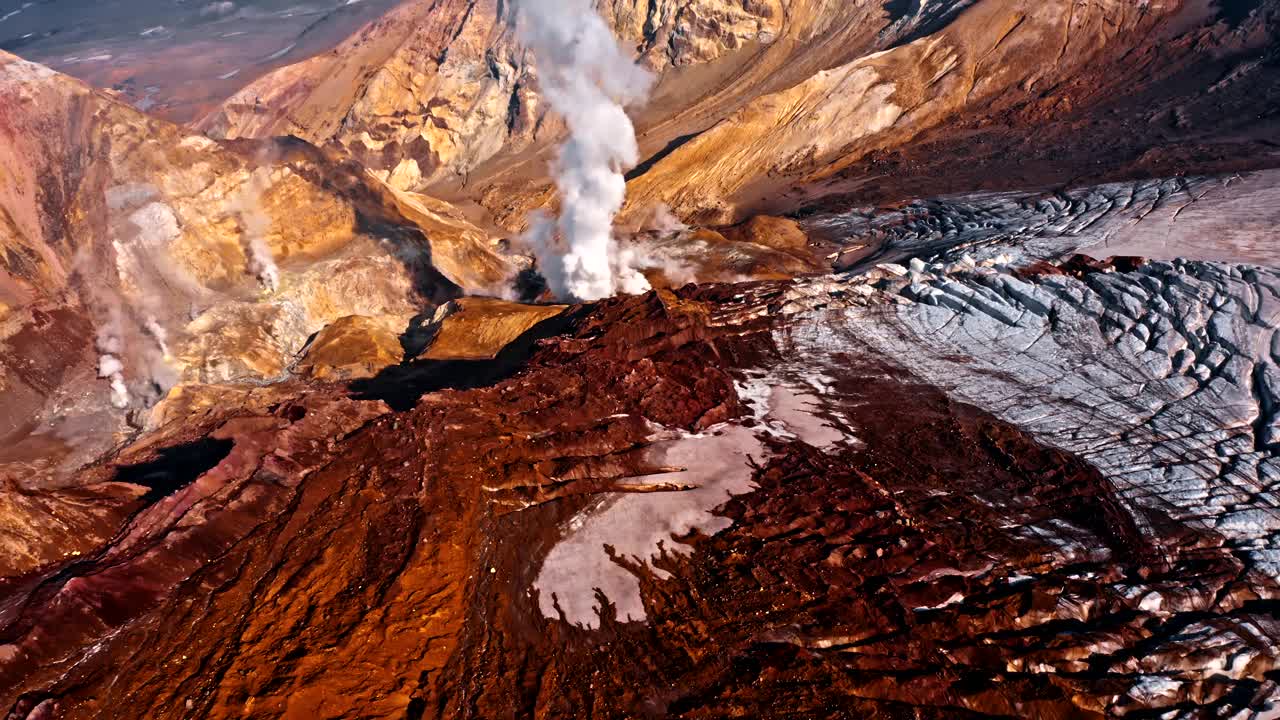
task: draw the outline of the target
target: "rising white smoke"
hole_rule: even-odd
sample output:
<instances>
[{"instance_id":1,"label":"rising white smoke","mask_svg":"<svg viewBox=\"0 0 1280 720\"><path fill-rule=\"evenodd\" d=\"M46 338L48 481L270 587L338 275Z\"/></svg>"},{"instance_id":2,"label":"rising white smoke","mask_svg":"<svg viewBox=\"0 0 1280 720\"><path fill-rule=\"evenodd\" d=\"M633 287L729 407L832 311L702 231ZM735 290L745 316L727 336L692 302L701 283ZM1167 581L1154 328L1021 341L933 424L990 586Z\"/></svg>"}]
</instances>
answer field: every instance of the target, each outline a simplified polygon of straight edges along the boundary
<instances>
[{"instance_id":1,"label":"rising white smoke","mask_svg":"<svg viewBox=\"0 0 1280 720\"><path fill-rule=\"evenodd\" d=\"M261 205L261 198L270 188L271 183L269 170L260 168L252 173L249 180L233 203L233 208L240 216L244 230L241 240L247 263L247 270L256 277L265 289L273 293L279 289L279 271L266 240L270 224L270 218Z\"/></svg>"},{"instance_id":2,"label":"rising white smoke","mask_svg":"<svg viewBox=\"0 0 1280 720\"><path fill-rule=\"evenodd\" d=\"M124 375L125 366L121 358L124 352L124 328L122 311L117 303L109 303L102 307L105 312L105 316L97 331L95 342L95 346L99 353L98 366L98 378L110 380L111 404L118 409L126 409L130 403L130 398Z\"/></svg>"},{"instance_id":3,"label":"rising white smoke","mask_svg":"<svg viewBox=\"0 0 1280 720\"><path fill-rule=\"evenodd\" d=\"M645 228L664 236L686 232L690 230L689 226L681 221L666 204L659 204L653 210Z\"/></svg>"},{"instance_id":4,"label":"rising white smoke","mask_svg":"<svg viewBox=\"0 0 1280 720\"><path fill-rule=\"evenodd\" d=\"M148 185L123 185L109 188L105 199L113 217L109 250L101 255L82 247L73 260L73 272L83 279L84 300L97 321L95 344L98 376L109 382L111 404L119 409L150 404L166 393L179 380L173 367L166 322L173 322L174 306L199 301L206 291L173 262L169 249L182 236L179 221L170 206L158 200L158 190Z\"/></svg>"},{"instance_id":5,"label":"rising white smoke","mask_svg":"<svg viewBox=\"0 0 1280 720\"><path fill-rule=\"evenodd\" d=\"M626 187L623 173L639 161L634 127L623 107L645 100L654 78L638 66L622 51L605 21L596 13L589 0L519 0L519 38L534 54L542 93L556 113L563 117L570 135L560 150L554 169L562 213L554 225L547 218L534 218L526 238L534 246L540 268L553 292L564 298L593 301L619 292L643 292L649 285L619 254L613 234L613 220L624 204Z\"/></svg>"}]
</instances>

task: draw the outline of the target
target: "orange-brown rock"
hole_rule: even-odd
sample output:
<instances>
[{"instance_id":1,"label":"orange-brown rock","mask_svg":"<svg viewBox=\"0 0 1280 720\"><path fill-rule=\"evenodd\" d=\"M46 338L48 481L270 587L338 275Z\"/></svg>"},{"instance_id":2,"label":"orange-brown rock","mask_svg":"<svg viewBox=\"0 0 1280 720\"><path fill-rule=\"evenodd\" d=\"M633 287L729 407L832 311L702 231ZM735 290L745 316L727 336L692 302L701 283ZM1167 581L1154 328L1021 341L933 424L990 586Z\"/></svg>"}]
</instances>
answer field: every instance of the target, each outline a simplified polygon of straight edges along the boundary
<instances>
[{"instance_id":1,"label":"orange-brown rock","mask_svg":"<svg viewBox=\"0 0 1280 720\"><path fill-rule=\"evenodd\" d=\"M1178 7L1173 2L1138 5L1122 0L1100 0L1088 3L990 0L972 5L941 31L916 41L819 72L790 87L752 100L737 112L674 150L629 184L629 206L638 211L661 203L683 218L712 223L736 222L745 212L740 208L785 188L787 183L811 183L837 171L872 150L898 146L966 108L979 106L1009 92L1029 93L1062 81L1113 42L1129 44Z\"/></svg>"},{"instance_id":2,"label":"orange-brown rock","mask_svg":"<svg viewBox=\"0 0 1280 720\"><path fill-rule=\"evenodd\" d=\"M785 339L829 318L789 321L766 310L792 292L785 284L763 284L606 300L490 386L431 391L402 413L330 389L293 387L294 397L251 398L244 408L200 411L81 473L83 483L121 482L135 499L110 539L86 538L82 556L44 559L0 604L0 705L21 717L110 718L125 706L146 717L418 717L595 716L891 717L903 711L936 719L985 715L1100 718L1131 711L1218 708L1237 713L1264 706L1275 693L1274 583L1250 573L1242 556L1215 533L1162 516L1158 538L1096 467L891 366L831 350L844 375L823 380L828 422L854 425L859 438L820 445L792 413L786 426L810 439L780 433L777 415L756 427L769 442L723 471L744 473L749 485L705 512L720 530L673 535L644 557L599 548L609 567L634 580L644 619L620 616L616 597L597 587L592 625L566 614L564 594L543 605L538 573L561 543L617 504L657 497L691 498L694 489L642 483L635 477L663 473L664 442L711 443L750 407L738 395L739 375L807 367ZM628 518L616 515L607 531L626 542ZM596 566L577 556L586 583Z\"/></svg>"},{"instance_id":3,"label":"orange-brown rock","mask_svg":"<svg viewBox=\"0 0 1280 720\"><path fill-rule=\"evenodd\" d=\"M645 161L631 175L627 218L637 219L666 204L683 220L708 224L738 223L761 209L791 210L812 195L787 193L830 178L872 153L892 150L960 115L982 116L989 108L1039 103L1038 116L1021 119L1029 127L1079 110L1067 96L1041 103L1047 91L1087 76L1102 84L1124 68L1122 57L1132 50L1146 57L1163 42L1213 20L1195 8L1170 0L1140 4L1116 0L939 2L904 8L895 3L681 1L643 7L629 0L599 4L620 39L660 75L650 105L634 111ZM338 52L267 75L227 103L205 126L221 137L293 134L344 148L398 189L427 189L477 199L504 228L521 228L528 210L551 203L546 168L561 131L537 96L536 76L522 50L513 43L511 8L486 0L422 0L408 4L357 34ZM1078 97L1101 100L1081 86Z\"/></svg>"},{"instance_id":4,"label":"orange-brown rock","mask_svg":"<svg viewBox=\"0 0 1280 720\"><path fill-rule=\"evenodd\" d=\"M754 244L805 257L811 255L809 251L809 239L804 231L796 221L789 218L776 217L764 215L756 215L746 222L735 226L720 229L720 233L727 239L739 242Z\"/></svg>"},{"instance_id":5,"label":"orange-brown rock","mask_svg":"<svg viewBox=\"0 0 1280 720\"><path fill-rule=\"evenodd\" d=\"M540 188L531 192L530 178L545 186L548 151L562 133L538 95L535 72L526 53L513 40L514 6L491 0L413 0L360 31L333 52L275 71L244 88L201 124L216 137L263 137L292 134L318 144L336 143L399 189L445 188L479 198L510 228L522 224L521 211L545 197ZM625 46L635 48L637 59L661 76L651 104L636 118L646 156L717 124L753 98L804 80L815 72L889 46L950 16L964 4L949 1L919 12L890 11L876 3L849 4L810 0L665 0L655 3L611 0L598 6Z\"/></svg>"},{"instance_id":6,"label":"orange-brown rock","mask_svg":"<svg viewBox=\"0 0 1280 720\"><path fill-rule=\"evenodd\" d=\"M1280 697L1280 514L1274 507L1280 469L1279 273L1270 263L1280 175L1189 177L1276 163L1280 0L1221 2L1158 0L599 0L601 15L659 78L650 107L635 110L647 159L633 172L615 260L645 272L655 291L569 307L494 299L541 289L527 259L507 255L526 210L550 202L545 166L562 130L538 98L536 70L512 40L513 3L490 0L409 0L337 49L260 80L208 121L217 142L151 119L97 91L0 54L0 713L21 720L146 718L846 718L1268 718ZM914 187L966 191L942 197L901 196ZM118 380L132 396L123 408L106 404ZM1110 173L1129 181L1059 188Z\"/></svg>"},{"instance_id":7,"label":"orange-brown rock","mask_svg":"<svg viewBox=\"0 0 1280 720\"><path fill-rule=\"evenodd\" d=\"M128 250L163 252L171 275L159 278L171 286L185 280L212 290L244 283L248 262L241 238L243 223L241 201L250 199L262 217L262 238L279 263L293 257L317 257L337 250L356 235L354 212L335 197L285 169L251 163L225 151L214 142L169 123L153 119L66 76L5 54L0 55L0 89L4 110L0 116L1 150L6 173L0 186L2 240L10 258L0 292L7 306L57 293L79 267L119 266L126 292L152 281L143 262L129 256ZM247 194L255 169L257 185ZM115 252L111 243L125 247Z\"/></svg>"},{"instance_id":8,"label":"orange-brown rock","mask_svg":"<svg viewBox=\"0 0 1280 720\"><path fill-rule=\"evenodd\" d=\"M404 355L398 334L390 329L385 321L363 316L349 316L339 319L317 333L304 351L304 355L293 370L296 374L315 380L330 382L371 377L386 367L400 362Z\"/></svg>"},{"instance_id":9,"label":"orange-brown rock","mask_svg":"<svg viewBox=\"0 0 1280 720\"><path fill-rule=\"evenodd\" d=\"M562 314L567 308L562 305L529 305L488 298L464 298L444 305L437 310L430 331L435 332L421 357L430 360L481 360L494 358L513 341L538 324Z\"/></svg>"},{"instance_id":10,"label":"orange-brown rock","mask_svg":"<svg viewBox=\"0 0 1280 720\"><path fill-rule=\"evenodd\" d=\"M44 471L62 472L89 453L104 451L124 427L128 409L109 406L108 395L136 410L159 398L176 382L258 381L281 378L311 334L346 315L396 316L403 321L460 291L431 265L431 244L420 229L402 215L372 214L352 197L360 194L288 164L286 155L273 147L231 148L144 114L114 98L40 66L0 52L0 350L0 379L8 409L0 423L0 434L13 442L0 464L40 461ZM468 242L490 247L489 240L442 206L429 231L442 247L466 256ZM97 370L106 355L123 366L118 377L128 396L120 399ZM491 282L505 269L493 254L489 265L457 273ZM353 182L368 181L365 195L377 195L382 184L361 172Z\"/></svg>"}]
</instances>

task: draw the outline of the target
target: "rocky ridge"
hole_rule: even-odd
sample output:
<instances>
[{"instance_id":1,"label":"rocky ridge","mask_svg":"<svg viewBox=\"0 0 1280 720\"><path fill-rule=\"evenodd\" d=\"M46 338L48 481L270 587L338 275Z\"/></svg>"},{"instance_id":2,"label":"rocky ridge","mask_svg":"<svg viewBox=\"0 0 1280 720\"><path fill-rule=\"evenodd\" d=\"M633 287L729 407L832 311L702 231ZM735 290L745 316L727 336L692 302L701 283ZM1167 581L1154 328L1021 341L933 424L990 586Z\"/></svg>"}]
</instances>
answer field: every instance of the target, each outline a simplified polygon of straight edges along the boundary
<instances>
[{"instance_id":1,"label":"rocky ridge","mask_svg":"<svg viewBox=\"0 0 1280 720\"><path fill-rule=\"evenodd\" d=\"M686 222L729 224L761 211L787 212L854 186L844 169L856 164L860 178L882 174L864 164L917 143L922 135L938 143L954 135L959 146L941 155L944 161L966 153L957 127L988 128L994 142L1022 141L1019 157L1034 157L1032 184L1063 180L1054 159L1098 151L1077 147L1081 119L1115 116L1127 123L1153 123L1152 132L1166 134L1163 120L1174 119L1173 133L1183 144L1207 123L1232 116L1248 136L1249 111L1222 113L1221 98L1258 107L1258 94L1239 94L1251 75L1273 94L1272 81L1258 74L1277 16L1268 4L1223 22L1221 12L1198 2L1020 2L834 3L799 1L781 3L687 2L638 6L630 2L601 3L601 10L625 44L659 76L651 103L634 111L645 161L630 176L629 218L637 224L662 205ZM549 201L546 166L561 131L537 95L536 69L512 40L513 9L490 2L412 2L358 34L340 51L274 73L246 88L204 124L215 136L254 137L288 133L343 148L399 189L458 194L479 200L492 220L509 229L522 228L526 212ZM1141 133L1116 131L1108 155L1129 168L1146 157ZM1212 82L1220 100L1209 119L1184 90ZM1074 133L1038 143L1045 125ZM916 197L937 193L936 188L913 188Z\"/></svg>"},{"instance_id":2,"label":"rocky ridge","mask_svg":"<svg viewBox=\"0 0 1280 720\"><path fill-rule=\"evenodd\" d=\"M561 714L701 716L707 712L877 714L908 706L931 717L961 713L1116 716L1158 708L1178 716L1266 708L1275 695L1274 581L1268 527L1270 396L1229 389L1257 373L1235 359L1203 381L1196 363L1128 366L1135 329L1119 311L1139 288L1168 293L1170 327L1152 338L1183 338L1194 355L1246 340L1240 333L1195 340L1275 280L1228 266L1154 263L1130 270L1012 273L997 266L878 270L850 277L620 298L574 316L569 334L529 344L554 329L536 331L491 361L494 385L464 390L475 374L423 360L407 368L436 382L417 402L394 413L375 398L384 388L403 394L411 385L353 384L357 397L281 385L125 448L85 476L155 491L130 496L128 521L104 550L87 548L16 585L4 610L10 708L94 718L125 702L154 716L254 714ZM662 544L632 546L629 524L610 523L604 557L631 585L595 575L547 576L557 548L616 503L665 495L690 519ZM701 497L679 482L713 460L747 480L735 494ZM713 447L740 427L757 440L758 456L721 458ZM1124 385L1161 379L1169 394L1158 408ZM1043 415L1044 395L1069 394L1065 414ZM662 465L686 445L693 451L682 474ZM1243 353L1266 378L1274 359ZM1075 352L1094 356L1097 371L1079 371ZM644 622L625 621L632 591ZM582 594L596 607L582 617Z\"/></svg>"},{"instance_id":3,"label":"rocky ridge","mask_svg":"<svg viewBox=\"0 0 1280 720\"><path fill-rule=\"evenodd\" d=\"M629 176L632 204L619 231L657 291L584 305L521 304L542 289L511 233L529 208L546 205L545 161L561 130L539 105L535 70L512 40L509 3L411 0L337 48L255 82L204 124L217 140L142 114L109 94L0 53L0 388L13 412L0 427L0 705L12 718L171 717L1272 717L1279 706L1277 599L1280 369L1274 147L1275 3L686 1L599 3L605 19L659 78L652 104L637 117L649 158Z\"/></svg>"}]
</instances>

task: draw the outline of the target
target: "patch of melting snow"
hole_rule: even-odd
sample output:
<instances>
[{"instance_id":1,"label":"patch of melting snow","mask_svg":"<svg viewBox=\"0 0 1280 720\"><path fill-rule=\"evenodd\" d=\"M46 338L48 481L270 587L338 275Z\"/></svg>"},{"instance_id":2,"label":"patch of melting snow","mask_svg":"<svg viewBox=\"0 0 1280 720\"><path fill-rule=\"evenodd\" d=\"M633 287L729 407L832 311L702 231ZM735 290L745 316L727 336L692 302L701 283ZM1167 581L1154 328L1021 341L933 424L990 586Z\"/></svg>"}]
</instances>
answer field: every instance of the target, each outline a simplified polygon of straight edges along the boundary
<instances>
[{"instance_id":1,"label":"patch of melting snow","mask_svg":"<svg viewBox=\"0 0 1280 720\"><path fill-rule=\"evenodd\" d=\"M732 522L714 511L732 497L753 490L751 459L761 460L768 452L759 435L802 441L824 450L854 438L815 413L831 382L818 374L787 382L757 371L737 383L737 390L752 411L755 428L724 424L699 435L687 435L654 445L649 460L660 466L687 468L683 471L645 477L642 481L647 484L668 484L692 488L682 491L638 494L614 493L579 513L566 525L564 538L550 551L535 581L541 611L546 617L557 618L557 602L569 621L587 627L599 626L597 588L617 607L617 616L623 620L642 621L646 618L637 577L611 559L604 546L610 546L618 556L649 561L663 552L686 553L688 548L674 539L696 531L710 536L729 528ZM651 568L659 577L668 577L661 569Z\"/></svg>"},{"instance_id":2,"label":"patch of melting snow","mask_svg":"<svg viewBox=\"0 0 1280 720\"><path fill-rule=\"evenodd\" d=\"M1129 691L1129 696L1140 702L1151 704L1174 698L1182 685L1180 681L1167 677L1155 675L1145 675L1140 677Z\"/></svg>"},{"instance_id":3,"label":"patch of melting snow","mask_svg":"<svg viewBox=\"0 0 1280 720\"><path fill-rule=\"evenodd\" d=\"M684 467L687 471L644 477L644 483L666 483L692 487L684 491L638 494L615 493L604 498L602 502L581 512L568 523L565 536L548 555L533 585L539 592L539 606L545 616L555 618L557 601L569 621L591 628L599 625L595 592L598 587L617 607L618 618L641 621L646 618L637 578L610 558L604 548L611 545L618 555L646 561L661 554L660 546L671 552L686 553L687 548L673 538L697 531L710 535L728 528L732 522L713 511L735 495L753 490L749 457L760 458L766 450L752 430L738 426L721 426L700 435L691 435L654 446L650 460L665 467ZM654 573L666 575L655 567Z\"/></svg>"},{"instance_id":4,"label":"patch of melting snow","mask_svg":"<svg viewBox=\"0 0 1280 720\"><path fill-rule=\"evenodd\" d=\"M962 593L956 592L951 595L948 599L938 604L927 606L919 606L914 608L914 611L921 612L942 609L954 605L962 603L966 598Z\"/></svg>"},{"instance_id":5,"label":"patch of melting snow","mask_svg":"<svg viewBox=\"0 0 1280 720\"><path fill-rule=\"evenodd\" d=\"M837 427L816 412L822 405L822 397L830 391L830 380L818 374L806 374L800 382L782 380L763 372L748 372L744 378L735 383L739 395L747 404L754 420L763 431L777 438L790 440L796 439L824 450L830 450L842 441L857 441L850 432ZM849 425L838 412L829 409L827 414L836 419L844 429Z\"/></svg>"}]
</instances>

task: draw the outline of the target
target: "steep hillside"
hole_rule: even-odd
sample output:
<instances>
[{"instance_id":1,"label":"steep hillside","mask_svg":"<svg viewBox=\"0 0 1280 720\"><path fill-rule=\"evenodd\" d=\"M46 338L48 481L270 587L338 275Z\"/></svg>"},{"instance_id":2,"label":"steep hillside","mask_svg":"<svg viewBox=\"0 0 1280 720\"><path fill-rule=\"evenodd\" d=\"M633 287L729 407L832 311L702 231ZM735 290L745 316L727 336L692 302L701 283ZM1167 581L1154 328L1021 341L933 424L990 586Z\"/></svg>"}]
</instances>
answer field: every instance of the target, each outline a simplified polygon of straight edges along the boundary
<instances>
[{"instance_id":1,"label":"steep hillside","mask_svg":"<svg viewBox=\"0 0 1280 720\"><path fill-rule=\"evenodd\" d=\"M457 188L509 170L512 161L548 148L560 132L539 96L530 56L514 42L515 9L495 0L413 0L362 30L334 52L282 69L245 88L202 124L218 137L262 137L291 133L320 145L335 142L374 169L388 174L392 185L411 190L436 185ZM600 3L600 8L622 42L661 79L647 108L638 109L640 132L649 156L684 135L712 126L755 97L799 82L816 72L887 47L942 22L967 2L934 3L912 14L889 10L877 3L757 0L638 3L630 0ZM546 171L534 161L524 173L542 179Z\"/></svg>"},{"instance_id":2,"label":"steep hillside","mask_svg":"<svg viewBox=\"0 0 1280 720\"><path fill-rule=\"evenodd\" d=\"M1162 114L1176 113L1205 82L1224 81L1223 97L1246 85L1273 37L1276 9L1267 3L1247 8L1172 0L1138 3L1118 0L930 2L689 2L640 5L620 0L600 6L619 38L660 79L648 103L633 109L644 160L631 175L628 217L639 223L664 204L685 221L720 224L740 221L761 210L792 211L820 197L855 190L880 173L859 163L917 145L921 135L948 146L944 159L963 155L968 135L987 126L990 142L1023 142L1035 182L1048 185L1085 174L1101 148L1082 158L1060 131L1036 148L1041 128L1065 124L1080 130L1081 117L1160 123L1142 103L1158 98ZM550 201L545 171L561 129L540 98L532 58L513 42L515 11L490 1L421 0L407 3L334 52L278 71L246 88L203 123L217 137L251 137L294 134L319 144L335 143L398 187L478 200L500 226L522 228L528 211ZM1256 95L1196 117L1184 114L1168 132L1117 132L1109 150L1131 163L1143 153L1185 139L1215 122L1236 122L1267 103ZM1243 132L1261 135L1269 125L1255 122ZM1275 165L1274 155L1253 160L1254 166ZM1269 76L1263 93L1276 92Z\"/></svg>"},{"instance_id":3,"label":"steep hillside","mask_svg":"<svg viewBox=\"0 0 1280 720\"><path fill-rule=\"evenodd\" d=\"M108 92L0 52L0 712L16 720L148 718L805 718L1266 720L1280 711L1280 0L406 0L334 48L264 75L191 128L153 118Z\"/></svg>"},{"instance_id":4,"label":"steep hillside","mask_svg":"<svg viewBox=\"0 0 1280 720\"><path fill-rule=\"evenodd\" d=\"M359 168L343 173L321 156L293 157L287 146L270 143L230 148L137 111L74 80L12 56L0 55L0 326L0 379L8 411L0 421L0 437L28 439L5 451L8 461L38 455L42 465L58 464L66 453L82 460L113 440L94 431L123 425L129 411L140 410L181 381L267 380L281 377L312 333L349 314L378 317L398 333L410 318L441 301L509 279L516 270L495 254L487 238L444 204L401 212L395 194Z\"/></svg>"}]
</instances>

